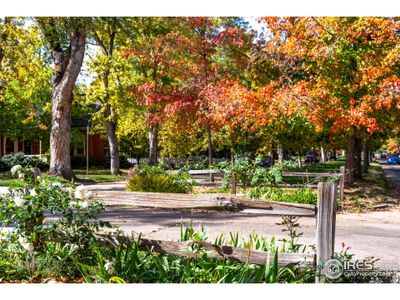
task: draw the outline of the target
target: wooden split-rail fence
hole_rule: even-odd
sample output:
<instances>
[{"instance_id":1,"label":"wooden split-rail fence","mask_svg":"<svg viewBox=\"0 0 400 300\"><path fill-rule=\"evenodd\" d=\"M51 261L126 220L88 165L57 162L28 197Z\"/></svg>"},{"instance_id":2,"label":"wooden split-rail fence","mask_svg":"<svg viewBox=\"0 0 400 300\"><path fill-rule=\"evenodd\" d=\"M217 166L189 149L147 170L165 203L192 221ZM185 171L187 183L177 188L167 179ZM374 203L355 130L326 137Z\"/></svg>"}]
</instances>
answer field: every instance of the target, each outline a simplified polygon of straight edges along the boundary
<instances>
[{"instance_id":1,"label":"wooden split-rail fence","mask_svg":"<svg viewBox=\"0 0 400 300\"><path fill-rule=\"evenodd\" d=\"M318 267L331 258L334 252L337 196L337 182L318 182L318 198L316 206L312 205L277 202L269 202L239 197L235 195L185 194L161 193L127 192L122 192L126 202L120 204L141 207L147 207L171 209L217 209L243 213L254 213L264 215L310 217L316 218L316 253L278 253L278 263L279 267L296 266L302 268L313 268ZM195 258L202 258L206 252L207 257L215 259L227 259L239 262L264 265L268 260L273 263L274 253L270 253L228 246L218 245L202 241L169 241L149 239L138 237L137 241L140 249L146 251ZM125 236L97 235L105 246L114 247L127 242L130 238ZM315 280L319 282L319 276ZM108 195L103 193L103 197ZM205 252L196 250L205 250Z\"/></svg>"},{"instance_id":2,"label":"wooden split-rail fence","mask_svg":"<svg viewBox=\"0 0 400 300\"><path fill-rule=\"evenodd\" d=\"M346 170L344 166L339 168L339 172L292 172L286 171L282 172L282 176L289 177L300 177L307 178L307 183L309 180L309 178L321 178L338 177L338 186L339 202L342 202L344 195L344 188L345 182ZM213 169L207 169L203 170L189 170L188 173L193 176L208 175L213 178L217 175L222 175L221 171ZM278 185L278 187L289 188L305 187L315 188L319 185L316 184L285 184L281 185ZM237 183L235 174L233 174L230 180L231 191L233 195L237 193ZM168 171L171 173L175 173L177 171Z\"/></svg>"},{"instance_id":3,"label":"wooden split-rail fence","mask_svg":"<svg viewBox=\"0 0 400 300\"><path fill-rule=\"evenodd\" d=\"M249 212L267 215L310 217L316 217L316 253L278 253L278 266L283 267L295 266L302 268L319 268L331 258L334 252L338 187L338 182L318 182L318 189L317 206L312 205L278 202L270 202L243 198L232 195L215 195L152 193L129 192L129 197L126 204L141 207L149 207L187 209L220 209L239 212ZM272 262L275 254L254 250L214 244L202 241L168 241L147 239L139 236L137 240L140 249L144 251L152 251L158 253L195 258L200 258L204 256L204 252L196 251L200 249L205 250L208 258L219 259L228 259L233 261L263 265L268 261ZM118 236L99 234L97 236L104 246L113 247L129 242L132 238L125 236ZM340 173L339 185L344 185L344 167ZM37 169L33 169L34 178L39 174ZM297 172L284 176L300 176ZM53 240L62 241L62 237L54 237ZM318 275L315 282L319 282L321 277ZM328 176L320 173L314 176ZM336 174L329 173L329 176L335 176ZM341 186L339 194L344 190Z\"/></svg>"}]
</instances>

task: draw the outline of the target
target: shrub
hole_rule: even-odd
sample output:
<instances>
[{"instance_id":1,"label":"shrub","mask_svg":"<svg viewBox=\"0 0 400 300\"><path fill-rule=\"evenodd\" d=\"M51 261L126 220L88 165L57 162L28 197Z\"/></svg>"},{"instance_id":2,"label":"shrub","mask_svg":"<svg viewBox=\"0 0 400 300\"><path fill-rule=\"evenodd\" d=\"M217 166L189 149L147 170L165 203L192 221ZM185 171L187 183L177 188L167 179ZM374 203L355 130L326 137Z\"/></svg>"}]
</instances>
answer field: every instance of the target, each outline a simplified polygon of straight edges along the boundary
<instances>
[{"instance_id":1,"label":"shrub","mask_svg":"<svg viewBox=\"0 0 400 300\"><path fill-rule=\"evenodd\" d=\"M273 201L286 202L307 204L311 204L316 205L317 203L317 196L311 189L305 188L286 190L278 188L270 187L256 187L250 190L246 195L247 197L255 199L263 199Z\"/></svg>"},{"instance_id":2,"label":"shrub","mask_svg":"<svg viewBox=\"0 0 400 300\"><path fill-rule=\"evenodd\" d=\"M24 153L20 152L19 153L11 155L6 155L1 158L0 163L0 169L4 171L8 171L9 170L15 165L20 165L23 167L37 167L42 170L48 169L48 164L42 161L42 159L38 157L34 157L26 156Z\"/></svg>"},{"instance_id":3,"label":"shrub","mask_svg":"<svg viewBox=\"0 0 400 300\"><path fill-rule=\"evenodd\" d=\"M0 159L0 172L4 172L9 170L10 169L6 163L2 161L4 160Z\"/></svg>"},{"instance_id":4,"label":"shrub","mask_svg":"<svg viewBox=\"0 0 400 300\"><path fill-rule=\"evenodd\" d=\"M32 158L25 155L21 152L17 153L3 156L1 160L6 165L8 170L9 170L15 165L20 165L24 167L31 166L32 166Z\"/></svg>"},{"instance_id":5,"label":"shrub","mask_svg":"<svg viewBox=\"0 0 400 300\"><path fill-rule=\"evenodd\" d=\"M58 182L51 182L46 178L39 178L36 185L25 175L26 187L22 188L11 188L8 193L0 197L0 221L3 226L13 225L0 239L0 270L7 268L6 261L13 261L16 268L20 268L23 274L28 268L30 276L34 276L33 271L42 264L43 268L47 265L52 265L59 270L62 266L68 276L73 276L78 273L76 266L74 267L73 259L78 259L89 262L92 256L91 248L97 241L95 234L102 226L112 227L111 225L98 219L100 212L104 211L104 205L100 202L93 199L91 192L85 190L83 186L75 187L66 186ZM58 252L70 253L73 249L74 256L67 256L63 259L54 255L55 250L50 247L48 241L57 238L63 240L60 244L64 249ZM15 173L23 174L27 168L20 167ZM0 278L4 275L0 271ZM8 249L4 254L3 249Z\"/></svg>"},{"instance_id":6,"label":"shrub","mask_svg":"<svg viewBox=\"0 0 400 300\"><path fill-rule=\"evenodd\" d=\"M140 166L140 169L133 169L129 171L130 177L127 184L127 190L130 191L157 192L183 193L187 193L193 191L194 181L187 172L179 171L175 174L170 174L166 173L161 165L151 167L145 164Z\"/></svg>"},{"instance_id":7,"label":"shrub","mask_svg":"<svg viewBox=\"0 0 400 300\"><path fill-rule=\"evenodd\" d=\"M282 164L276 164L267 169L263 167L258 167L255 161L251 160L248 156L241 155L237 155L233 164L228 162L223 162L218 165L218 169L222 171L224 174L223 188L228 189L230 180L234 173L236 177L236 182L245 186L273 185L280 183L283 179L282 174Z\"/></svg>"},{"instance_id":8,"label":"shrub","mask_svg":"<svg viewBox=\"0 0 400 300\"><path fill-rule=\"evenodd\" d=\"M105 157L97 162L92 162L92 164L103 168L109 169L110 167L110 157L109 156ZM126 157L121 155L119 158L120 160L120 168L125 169L131 168L134 165L128 161ZM85 165L86 167L86 162Z\"/></svg>"},{"instance_id":9,"label":"shrub","mask_svg":"<svg viewBox=\"0 0 400 300\"><path fill-rule=\"evenodd\" d=\"M87 163L86 160L87 159L85 155L73 155L75 156L71 156L71 165L73 169L78 169L85 168ZM90 157L89 159L89 165L91 166L93 165L93 161Z\"/></svg>"}]
</instances>

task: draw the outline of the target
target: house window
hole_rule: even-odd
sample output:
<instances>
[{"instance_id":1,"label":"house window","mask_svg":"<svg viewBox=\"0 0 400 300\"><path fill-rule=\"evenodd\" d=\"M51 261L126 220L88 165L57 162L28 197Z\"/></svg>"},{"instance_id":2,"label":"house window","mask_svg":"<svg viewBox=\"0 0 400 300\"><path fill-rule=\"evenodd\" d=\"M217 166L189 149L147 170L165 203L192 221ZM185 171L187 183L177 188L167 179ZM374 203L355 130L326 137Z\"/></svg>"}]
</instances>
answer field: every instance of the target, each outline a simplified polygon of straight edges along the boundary
<instances>
[{"instance_id":1,"label":"house window","mask_svg":"<svg viewBox=\"0 0 400 300\"><path fill-rule=\"evenodd\" d=\"M77 150L77 155L84 155L85 153L84 152L84 148L82 147L78 147Z\"/></svg>"},{"instance_id":2,"label":"house window","mask_svg":"<svg viewBox=\"0 0 400 300\"><path fill-rule=\"evenodd\" d=\"M24 153L28 155L31 155L33 153L32 148L32 141L24 141Z\"/></svg>"},{"instance_id":3,"label":"house window","mask_svg":"<svg viewBox=\"0 0 400 300\"><path fill-rule=\"evenodd\" d=\"M13 140L9 138L7 138L6 141L6 153L13 153L14 151L14 140Z\"/></svg>"}]
</instances>

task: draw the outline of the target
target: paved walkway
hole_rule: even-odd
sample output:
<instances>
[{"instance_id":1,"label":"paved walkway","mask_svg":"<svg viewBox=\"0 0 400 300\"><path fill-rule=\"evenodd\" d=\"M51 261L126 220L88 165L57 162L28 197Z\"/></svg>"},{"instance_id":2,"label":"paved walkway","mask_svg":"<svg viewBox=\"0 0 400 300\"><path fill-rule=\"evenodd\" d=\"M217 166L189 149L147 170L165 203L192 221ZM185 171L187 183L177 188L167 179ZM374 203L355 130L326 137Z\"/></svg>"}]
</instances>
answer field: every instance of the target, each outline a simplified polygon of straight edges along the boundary
<instances>
[{"instance_id":1,"label":"paved walkway","mask_svg":"<svg viewBox=\"0 0 400 300\"><path fill-rule=\"evenodd\" d=\"M278 238L286 237L282 232L282 227L276 224L281 221L281 217L257 215L246 215L238 213L220 212L188 212L160 209L137 208L127 205L125 200L120 206L117 199L129 198L129 193L124 190L125 182L113 183L87 186L96 191L99 197L104 199L107 205L107 211L103 213L102 218L118 226L128 233L133 231L142 233L145 237L172 240L179 239L181 221L188 224L192 222L194 227L204 226L209 232L210 242L221 233L229 234L229 232L236 231L244 237L253 231L261 234ZM395 208L388 211L381 211L359 214L341 214L337 215L336 243L335 250L339 249L342 242L351 247L351 253L355 254L357 258L363 258L367 256L375 256L385 263L393 263L395 268L400 270L400 208ZM300 218L299 221L303 235L300 240L304 244L315 244L315 218ZM396 169L395 174L400 177L400 169ZM111 191L116 194L115 198L109 196ZM102 196L108 195L106 199Z\"/></svg>"}]
</instances>

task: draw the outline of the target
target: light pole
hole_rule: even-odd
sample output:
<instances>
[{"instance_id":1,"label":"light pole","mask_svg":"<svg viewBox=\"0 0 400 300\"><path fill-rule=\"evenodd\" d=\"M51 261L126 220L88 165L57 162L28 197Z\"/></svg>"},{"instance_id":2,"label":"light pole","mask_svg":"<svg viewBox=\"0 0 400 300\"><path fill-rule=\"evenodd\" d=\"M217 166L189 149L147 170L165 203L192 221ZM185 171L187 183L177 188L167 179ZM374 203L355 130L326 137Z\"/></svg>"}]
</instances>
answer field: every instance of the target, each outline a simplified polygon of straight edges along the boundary
<instances>
[{"instance_id":1,"label":"light pole","mask_svg":"<svg viewBox=\"0 0 400 300\"><path fill-rule=\"evenodd\" d=\"M86 174L88 177L89 173L89 133L90 121L89 119L87 124L86 131Z\"/></svg>"}]
</instances>

